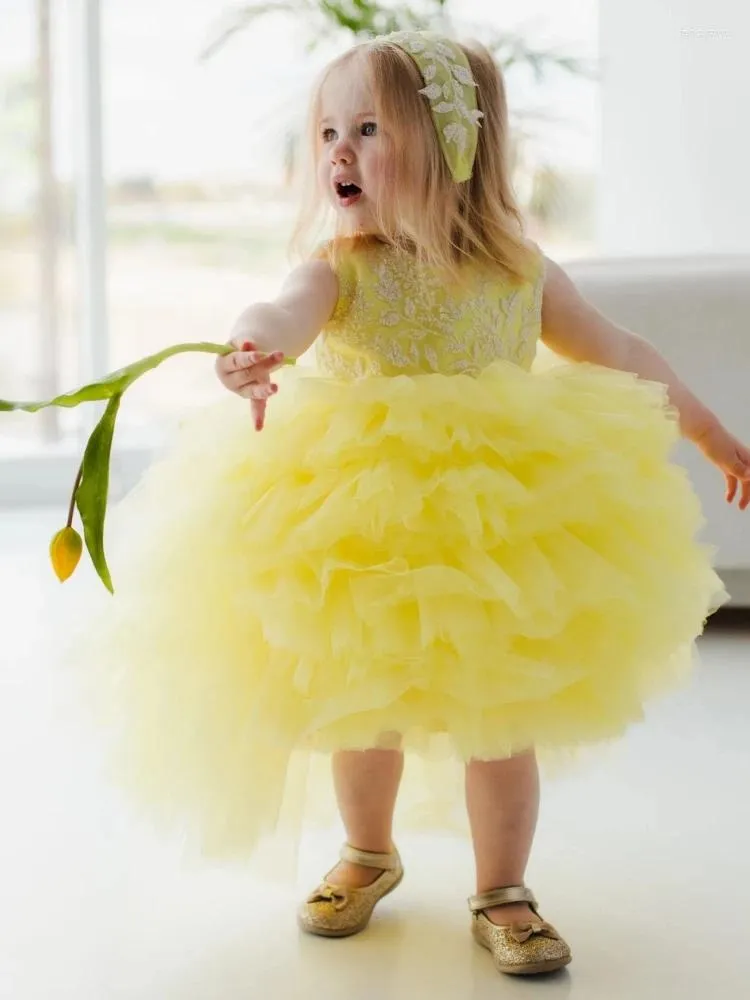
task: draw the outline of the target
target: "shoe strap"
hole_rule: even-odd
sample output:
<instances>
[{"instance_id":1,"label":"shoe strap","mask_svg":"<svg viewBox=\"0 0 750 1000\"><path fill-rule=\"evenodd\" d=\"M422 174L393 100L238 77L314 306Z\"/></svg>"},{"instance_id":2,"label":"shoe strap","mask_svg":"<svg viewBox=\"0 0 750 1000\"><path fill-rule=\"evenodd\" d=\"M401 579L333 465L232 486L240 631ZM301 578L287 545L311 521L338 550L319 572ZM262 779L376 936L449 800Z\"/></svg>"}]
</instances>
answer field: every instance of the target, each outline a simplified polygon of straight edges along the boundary
<instances>
[{"instance_id":1,"label":"shoe strap","mask_svg":"<svg viewBox=\"0 0 750 1000\"><path fill-rule=\"evenodd\" d=\"M513 886L488 891L488 892L470 897L468 901L469 908L472 913L478 913L489 908L516 903L528 903L536 914L537 912L537 901L532 892L528 888L521 886Z\"/></svg>"},{"instance_id":2,"label":"shoe strap","mask_svg":"<svg viewBox=\"0 0 750 1000\"><path fill-rule=\"evenodd\" d=\"M345 843L342 847L340 853L340 860L366 867L388 871L392 871L398 868L400 863L399 855L395 850L390 853L378 853L363 851Z\"/></svg>"}]
</instances>

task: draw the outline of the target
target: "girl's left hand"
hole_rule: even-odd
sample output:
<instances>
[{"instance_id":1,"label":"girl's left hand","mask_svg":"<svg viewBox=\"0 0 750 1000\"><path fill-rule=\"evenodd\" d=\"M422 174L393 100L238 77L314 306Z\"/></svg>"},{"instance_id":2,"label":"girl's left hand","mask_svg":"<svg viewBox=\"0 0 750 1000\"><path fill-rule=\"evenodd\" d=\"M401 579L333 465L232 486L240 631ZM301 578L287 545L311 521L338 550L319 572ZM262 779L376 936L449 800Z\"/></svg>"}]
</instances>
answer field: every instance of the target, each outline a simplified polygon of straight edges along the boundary
<instances>
[{"instance_id":1,"label":"girl's left hand","mask_svg":"<svg viewBox=\"0 0 750 1000\"><path fill-rule=\"evenodd\" d=\"M739 495L739 508L744 511L750 504L750 450L721 426L717 425L705 433L696 443L705 456L723 472L727 483L726 500L731 504Z\"/></svg>"}]
</instances>

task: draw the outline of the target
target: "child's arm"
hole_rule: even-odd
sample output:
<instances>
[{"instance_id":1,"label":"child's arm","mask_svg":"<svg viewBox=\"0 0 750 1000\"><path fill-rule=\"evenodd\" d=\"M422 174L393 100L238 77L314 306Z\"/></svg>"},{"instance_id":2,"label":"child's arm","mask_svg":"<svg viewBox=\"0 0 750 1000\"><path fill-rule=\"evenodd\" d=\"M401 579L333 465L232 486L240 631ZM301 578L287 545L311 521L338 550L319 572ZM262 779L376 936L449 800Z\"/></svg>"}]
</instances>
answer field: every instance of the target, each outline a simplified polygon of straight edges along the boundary
<instances>
[{"instance_id":1,"label":"child's arm","mask_svg":"<svg viewBox=\"0 0 750 1000\"><path fill-rule=\"evenodd\" d=\"M267 353L280 351L287 357L297 358L310 347L334 310L338 296L338 281L329 264L322 260L312 260L295 269L286 280L278 297L272 302L254 304L243 311L234 324L231 339L235 343L251 341L258 350Z\"/></svg>"},{"instance_id":2,"label":"child's arm","mask_svg":"<svg viewBox=\"0 0 750 1000\"><path fill-rule=\"evenodd\" d=\"M269 377L283 362L285 356L297 358L310 347L335 309L338 297L338 279L326 261L312 260L295 269L286 280L278 297L272 302L254 304L243 311L234 325L230 342L237 350L216 360L216 372L223 385L230 390L250 400L256 429L263 428L267 400L278 390Z\"/></svg>"},{"instance_id":3,"label":"child's arm","mask_svg":"<svg viewBox=\"0 0 750 1000\"><path fill-rule=\"evenodd\" d=\"M739 505L744 510L750 503L750 450L727 432L716 415L702 403L680 379L659 352L640 336L611 322L581 296L576 287L560 266L548 259L542 306L542 341L554 352L571 360L596 364L633 373L644 379L662 383L667 387L670 403L678 410L681 433L697 445L709 459L724 472L727 482L727 499L731 503L738 492L739 482L743 484Z\"/></svg>"}]
</instances>

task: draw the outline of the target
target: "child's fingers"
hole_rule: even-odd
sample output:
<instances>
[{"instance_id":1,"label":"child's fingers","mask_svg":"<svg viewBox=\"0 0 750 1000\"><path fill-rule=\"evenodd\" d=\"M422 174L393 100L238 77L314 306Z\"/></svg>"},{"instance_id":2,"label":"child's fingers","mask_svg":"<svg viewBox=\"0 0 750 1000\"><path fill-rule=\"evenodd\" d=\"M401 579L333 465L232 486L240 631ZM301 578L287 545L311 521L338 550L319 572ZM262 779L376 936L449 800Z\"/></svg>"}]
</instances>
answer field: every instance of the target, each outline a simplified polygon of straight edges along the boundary
<instances>
[{"instance_id":1,"label":"child's fingers","mask_svg":"<svg viewBox=\"0 0 750 1000\"><path fill-rule=\"evenodd\" d=\"M248 354L241 352L237 350L223 356L219 359L218 366L221 371L226 375L230 375L236 372L244 371L250 364L247 360Z\"/></svg>"},{"instance_id":2,"label":"child's fingers","mask_svg":"<svg viewBox=\"0 0 750 1000\"><path fill-rule=\"evenodd\" d=\"M221 376L221 380L225 386L233 392L241 394L252 385L259 384L258 380L248 375L248 370L245 369L226 375Z\"/></svg>"},{"instance_id":3,"label":"child's fingers","mask_svg":"<svg viewBox=\"0 0 750 1000\"><path fill-rule=\"evenodd\" d=\"M277 392L277 386L270 383L258 384L256 383L247 388L247 397L253 399L265 400L269 398Z\"/></svg>"},{"instance_id":4,"label":"child's fingers","mask_svg":"<svg viewBox=\"0 0 750 1000\"><path fill-rule=\"evenodd\" d=\"M727 503L732 504L739 497L738 508L743 511L750 506L750 478L739 479L738 477L731 474L726 474L726 478L727 488L725 496Z\"/></svg>"},{"instance_id":5,"label":"child's fingers","mask_svg":"<svg viewBox=\"0 0 750 1000\"><path fill-rule=\"evenodd\" d=\"M267 401L263 399L251 399L251 414L256 432L262 430L265 422L265 414L267 405Z\"/></svg>"},{"instance_id":6,"label":"child's fingers","mask_svg":"<svg viewBox=\"0 0 750 1000\"><path fill-rule=\"evenodd\" d=\"M283 352L273 352L267 355L256 352L249 352L245 357L252 359L248 366L261 373L269 374L280 367L283 363L284 357Z\"/></svg>"},{"instance_id":7,"label":"child's fingers","mask_svg":"<svg viewBox=\"0 0 750 1000\"><path fill-rule=\"evenodd\" d=\"M734 500L737 493L738 486L738 482L737 478L731 475L726 475L727 488L726 497L726 501L731 504Z\"/></svg>"},{"instance_id":8,"label":"child's fingers","mask_svg":"<svg viewBox=\"0 0 750 1000\"><path fill-rule=\"evenodd\" d=\"M219 364L220 369L225 376L230 376L237 372L259 374L257 375L269 374L280 367L283 363L284 356L282 352L274 352L267 355L261 352L253 351L235 351L223 357Z\"/></svg>"},{"instance_id":9,"label":"child's fingers","mask_svg":"<svg viewBox=\"0 0 750 1000\"><path fill-rule=\"evenodd\" d=\"M266 376L261 378L247 378L247 372L244 372L244 381L238 382L233 388L234 391L245 398L267 399L278 391L278 385L270 381L270 376Z\"/></svg>"},{"instance_id":10,"label":"child's fingers","mask_svg":"<svg viewBox=\"0 0 750 1000\"><path fill-rule=\"evenodd\" d=\"M235 349L217 360L217 369L220 379L226 388L251 401L251 409L256 429L260 430L264 426L266 403L268 399L278 391L278 386L270 380L270 375L284 364L284 352L277 351L266 353L257 349L257 345L244 337L237 336L228 342Z\"/></svg>"},{"instance_id":11,"label":"child's fingers","mask_svg":"<svg viewBox=\"0 0 750 1000\"><path fill-rule=\"evenodd\" d=\"M227 341L227 347L231 348L232 352L218 356L218 361L220 362L229 357L231 353L233 353L245 350L245 351L254 349L254 345L243 338L234 338Z\"/></svg>"},{"instance_id":12,"label":"child's fingers","mask_svg":"<svg viewBox=\"0 0 750 1000\"><path fill-rule=\"evenodd\" d=\"M249 351L240 353L239 358L243 363L245 367L249 367L264 364L277 364L283 360L283 353L274 351L271 355L254 349Z\"/></svg>"}]
</instances>

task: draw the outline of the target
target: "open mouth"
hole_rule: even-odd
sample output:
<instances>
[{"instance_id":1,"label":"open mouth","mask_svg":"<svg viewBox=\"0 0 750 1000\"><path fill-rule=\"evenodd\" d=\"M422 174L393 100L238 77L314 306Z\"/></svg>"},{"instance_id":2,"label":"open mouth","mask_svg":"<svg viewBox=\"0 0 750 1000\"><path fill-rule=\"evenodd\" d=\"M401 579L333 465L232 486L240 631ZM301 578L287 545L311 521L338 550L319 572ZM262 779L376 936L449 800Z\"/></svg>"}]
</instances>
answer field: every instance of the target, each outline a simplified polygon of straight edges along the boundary
<instances>
[{"instance_id":1,"label":"open mouth","mask_svg":"<svg viewBox=\"0 0 750 1000\"><path fill-rule=\"evenodd\" d=\"M336 194L340 204L345 208L357 202L360 198L362 194L362 189L354 183L345 183L337 182L335 185Z\"/></svg>"}]
</instances>

